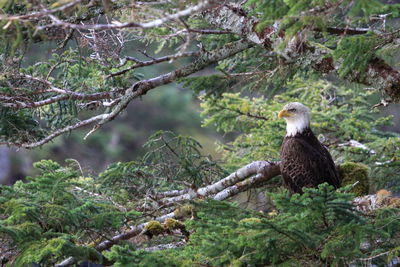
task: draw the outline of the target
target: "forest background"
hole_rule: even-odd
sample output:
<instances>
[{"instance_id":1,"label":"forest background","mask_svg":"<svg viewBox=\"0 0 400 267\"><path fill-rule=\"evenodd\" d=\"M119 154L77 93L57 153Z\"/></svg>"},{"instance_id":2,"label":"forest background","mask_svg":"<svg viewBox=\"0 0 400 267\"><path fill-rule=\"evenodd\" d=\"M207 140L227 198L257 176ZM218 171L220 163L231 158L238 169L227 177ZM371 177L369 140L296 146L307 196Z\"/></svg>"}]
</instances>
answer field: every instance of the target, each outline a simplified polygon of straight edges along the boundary
<instances>
[{"instance_id":1,"label":"forest background","mask_svg":"<svg viewBox=\"0 0 400 267\"><path fill-rule=\"evenodd\" d=\"M22 266L29 264L66 266L78 262L89 261L104 265L137 266L254 266L280 264L333 265L394 264L399 254L399 202L394 196L400 192L400 108L398 30L399 4L395 1L321 1L260 0L238 1L61 1L37 2L0 1L1 70L0 79L0 179L3 184L0 197L1 220L0 229L2 264ZM303 196L287 196L279 176L279 151L286 125L276 117L284 103L298 101L310 107L313 113L312 126L320 141L328 146L342 175L342 189L335 191L326 185L307 191ZM382 196L374 194L382 188L389 191ZM354 196L368 196L354 202Z\"/></svg>"}]
</instances>

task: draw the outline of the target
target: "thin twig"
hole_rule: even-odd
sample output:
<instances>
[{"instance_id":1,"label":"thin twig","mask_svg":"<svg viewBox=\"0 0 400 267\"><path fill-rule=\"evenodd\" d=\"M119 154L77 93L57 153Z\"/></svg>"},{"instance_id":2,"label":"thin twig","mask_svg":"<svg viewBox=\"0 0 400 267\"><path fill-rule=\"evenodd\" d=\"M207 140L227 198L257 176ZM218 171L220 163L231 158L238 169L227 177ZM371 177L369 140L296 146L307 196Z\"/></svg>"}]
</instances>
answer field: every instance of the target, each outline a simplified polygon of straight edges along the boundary
<instances>
[{"instance_id":1,"label":"thin twig","mask_svg":"<svg viewBox=\"0 0 400 267\"><path fill-rule=\"evenodd\" d=\"M75 24L63 21L55 17L48 14L51 18L53 22L52 24L41 26L37 28L41 30L52 27L59 26L65 28L87 30L87 29L102 30L111 29L134 28L140 28L145 29L157 27L163 24L168 21L173 20L179 19L181 17L187 16L197 12L200 12L210 7L212 2L207 0L199 3L199 4L180 11L174 14L169 14L163 17L146 23L130 22L123 23L117 22L110 24Z\"/></svg>"},{"instance_id":2,"label":"thin twig","mask_svg":"<svg viewBox=\"0 0 400 267\"><path fill-rule=\"evenodd\" d=\"M153 60L145 61L141 61L135 58L129 57L127 57L122 61L123 63L130 60L136 62L136 64L131 66L128 68L112 73L105 77L108 78L118 76L123 74L136 68L148 66L156 64L163 62L177 59L183 57L190 57L197 56L201 53L198 51L194 52L191 52L181 53L173 55L170 55L158 58L153 58Z\"/></svg>"}]
</instances>

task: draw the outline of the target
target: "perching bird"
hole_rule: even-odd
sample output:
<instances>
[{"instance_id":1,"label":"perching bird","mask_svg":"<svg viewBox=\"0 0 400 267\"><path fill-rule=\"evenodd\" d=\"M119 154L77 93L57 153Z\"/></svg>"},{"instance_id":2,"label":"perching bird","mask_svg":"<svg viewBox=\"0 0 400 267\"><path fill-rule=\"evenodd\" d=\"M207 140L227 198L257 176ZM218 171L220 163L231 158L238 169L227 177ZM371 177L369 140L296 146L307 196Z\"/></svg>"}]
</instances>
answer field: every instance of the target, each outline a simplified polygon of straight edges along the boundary
<instances>
[{"instance_id":1,"label":"perching bird","mask_svg":"<svg viewBox=\"0 0 400 267\"><path fill-rule=\"evenodd\" d=\"M302 193L302 187L316 187L320 184L326 182L332 185L336 188L340 187L339 176L334 163L330 154L326 147L320 143L310 128L310 118L311 116L309 108L298 102L293 102L284 106L277 116L280 118L284 118L287 124L286 128L287 132L282 144L281 155L281 171L285 184L291 194L296 193Z\"/></svg>"}]
</instances>

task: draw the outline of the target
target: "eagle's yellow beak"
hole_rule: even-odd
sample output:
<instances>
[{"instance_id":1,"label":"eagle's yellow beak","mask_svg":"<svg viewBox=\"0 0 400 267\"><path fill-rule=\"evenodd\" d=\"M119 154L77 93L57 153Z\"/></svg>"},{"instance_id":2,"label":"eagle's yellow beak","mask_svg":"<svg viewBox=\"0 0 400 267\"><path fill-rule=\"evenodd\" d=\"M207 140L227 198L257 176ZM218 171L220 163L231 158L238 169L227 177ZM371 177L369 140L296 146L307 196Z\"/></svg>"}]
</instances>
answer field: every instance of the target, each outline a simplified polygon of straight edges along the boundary
<instances>
[{"instance_id":1,"label":"eagle's yellow beak","mask_svg":"<svg viewBox=\"0 0 400 267\"><path fill-rule=\"evenodd\" d=\"M286 110L281 110L278 114L278 118L289 117L293 114L292 113Z\"/></svg>"}]
</instances>

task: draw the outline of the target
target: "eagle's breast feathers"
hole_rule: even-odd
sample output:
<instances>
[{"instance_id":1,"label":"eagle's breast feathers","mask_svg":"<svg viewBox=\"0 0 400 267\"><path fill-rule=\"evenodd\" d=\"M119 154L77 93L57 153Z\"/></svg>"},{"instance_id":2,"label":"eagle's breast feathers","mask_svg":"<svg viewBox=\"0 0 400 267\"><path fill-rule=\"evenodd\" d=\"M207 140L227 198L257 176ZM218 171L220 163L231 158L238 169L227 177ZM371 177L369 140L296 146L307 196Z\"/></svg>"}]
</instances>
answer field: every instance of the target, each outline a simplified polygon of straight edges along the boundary
<instances>
[{"instance_id":1,"label":"eagle's breast feathers","mask_svg":"<svg viewBox=\"0 0 400 267\"><path fill-rule=\"evenodd\" d=\"M302 104L297 102L293 102L286 105L278 116L285 119L287 123L287 133L283 141L281 152L281 171L285 184L291 193L302 193L302 187L316 187L320 184L326 182L338 189L339 185L339 176L332 158L325 146L321 144L310 129L310 120L311 116L310 111L307 107Z\"/></svg>"},{"instance_id":2,"label":"eagle's breast feathers","mask_svg":"<svg viewBox=\"0 0 400 267\"><path fill-rule=\"evenodd\" d=\"M339 187L339 180L335 165L327 149L321 144L309 128L304 132L291 137L287 136L284 139L281 152L281 171L285 184L291 193L302 193L302 187L316 187L322 183L327 182L337 188Z\"/></svg>"}]
</instances>

